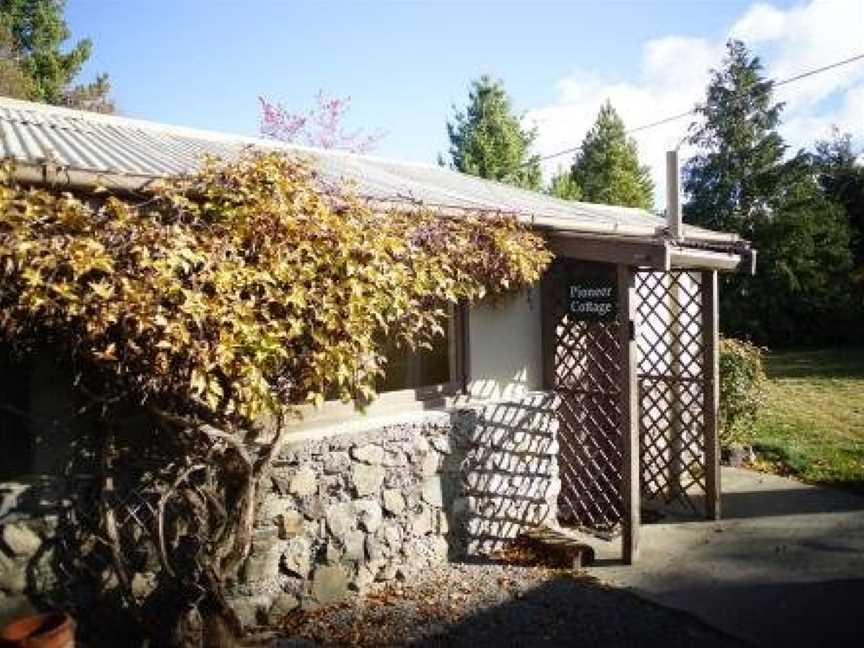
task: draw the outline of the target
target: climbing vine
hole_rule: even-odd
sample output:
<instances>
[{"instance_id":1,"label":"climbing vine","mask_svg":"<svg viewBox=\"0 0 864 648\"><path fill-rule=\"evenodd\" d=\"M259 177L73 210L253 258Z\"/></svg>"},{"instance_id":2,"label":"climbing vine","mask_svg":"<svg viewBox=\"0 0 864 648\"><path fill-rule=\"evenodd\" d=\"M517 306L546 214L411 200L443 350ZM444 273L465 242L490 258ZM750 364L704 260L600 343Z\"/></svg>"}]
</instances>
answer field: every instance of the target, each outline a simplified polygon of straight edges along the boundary
<instances>
[{"instance_id":1,"label":"climbing vine","mask_svg":"<svg viewBox=\"0 0 864 648\"><path fill-rule=\"evenodd\" d=\"M139 410L152 417L175 450L159 500L158 543L163 576L173 576L173 590L182 601L179 627L196 615L216 614L237 632L238 626L224 600L224 587L248 555L257 494L285 438L284 425L264 426L262 422L296 415L299 405L333 398L360 403L370 402L387 363L378 342L386 337L412 348L427 346L442 330L449 303L469 302L535 283L551 259L542 237L509 217L475 214L446 218L424 209L380 211L347 190L328 187L308 164L279 154L248 152L230 162L209 158L197 173L160 182L143 197L118 196L100 188L86 196L16 185L11 164L0 169L0 339L25 354L48 345L70 366L70 379L101 415L105 476L126 441L120 415ZM104 535L113 544L119 583L129 586L122 546L109 502L104 508ZM202 635L185 629L171 636L174 644L198 645ZM178 493L185 489L200 496L199 505L179 505ZM188 536L194 527L198 543L190 569ZM170 525L163 518L172 512L195 523Z\"/></svg>"}]
</instances>

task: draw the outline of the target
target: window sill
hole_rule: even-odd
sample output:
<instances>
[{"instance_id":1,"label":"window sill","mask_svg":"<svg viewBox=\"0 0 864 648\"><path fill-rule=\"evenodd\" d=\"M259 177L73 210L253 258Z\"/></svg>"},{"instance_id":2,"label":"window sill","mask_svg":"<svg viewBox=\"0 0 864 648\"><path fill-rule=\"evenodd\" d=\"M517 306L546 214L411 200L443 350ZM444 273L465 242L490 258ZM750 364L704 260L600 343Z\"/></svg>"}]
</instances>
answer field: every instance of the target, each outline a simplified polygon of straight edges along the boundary
<instances>
[{"instance_id":1,"label":"window sill","mask_svg":"<svg viewBox=\"0 0 864 648\"><path fill-rule=\"evenodd\" d=\"M485 399L459 394L441 397L436 399L405 401L402 392L385 393L362 413L349 404L326 403L320 409L308 408L303 417L288 425L295 428L288 433L287 446L345 434L357 434L394 425L419 424L446 424L452 422L455 412L467 409L479 409L498 403L516 402L545 393L541 391L527 391L517 396L493 399ZM391 397L402 393L402 399Z\"/></svg>"}]
</instances>

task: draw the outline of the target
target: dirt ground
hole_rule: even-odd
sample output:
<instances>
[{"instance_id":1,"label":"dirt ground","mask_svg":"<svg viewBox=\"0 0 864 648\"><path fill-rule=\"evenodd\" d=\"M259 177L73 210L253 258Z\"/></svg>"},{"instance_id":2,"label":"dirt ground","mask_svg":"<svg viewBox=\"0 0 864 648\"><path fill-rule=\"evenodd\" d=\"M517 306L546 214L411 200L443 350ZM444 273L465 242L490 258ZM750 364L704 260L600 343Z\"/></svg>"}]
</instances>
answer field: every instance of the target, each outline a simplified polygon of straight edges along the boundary
<instances>
[{"instance_id":1,"label":"dirt ground","mask_svg":"<svg viewBox=\"0 0 864 648\"><path fill-rule=\"evenodd\" d=\"M417 580L384 584L365 597L336 606L296 615L287 620L283 636L294 640L280 642L285 646L376 646L449 647L618 646L711 647L743 645L737 641L710 628L691 616L647 602L621 589L610 588L583 574L540 567L493 564L455 564L428 570Z\"/></svg>"}]
</instances>

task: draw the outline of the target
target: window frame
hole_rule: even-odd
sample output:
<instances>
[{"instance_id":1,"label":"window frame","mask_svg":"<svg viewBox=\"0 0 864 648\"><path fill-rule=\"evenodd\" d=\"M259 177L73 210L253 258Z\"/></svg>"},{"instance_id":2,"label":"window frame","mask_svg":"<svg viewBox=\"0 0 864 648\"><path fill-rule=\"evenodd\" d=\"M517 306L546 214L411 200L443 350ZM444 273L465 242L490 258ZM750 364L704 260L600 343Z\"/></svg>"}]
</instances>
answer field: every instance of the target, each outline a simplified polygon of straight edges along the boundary
<instances>
[{"instance_id":1,"label":"window frame","mask_svg":"<svg viewBox=\"0 0 864 648\"><path fill-rule=\"evenodd\" d=\"M300 425L315 425L341 422L364 415L369 416L408 411L419 411L446 407L449 398L467 394L470 374L468 336L468 307L466 303L461 302L451 307L447 323L448 327L448 336L451 341L448 351L449 355L449 381L442 383L379 393L373 401L360 410L355 402L344 403L338 400L329 400L316 407L312 405L304 405L300 407Z\"/></svg>"}]
</instances>

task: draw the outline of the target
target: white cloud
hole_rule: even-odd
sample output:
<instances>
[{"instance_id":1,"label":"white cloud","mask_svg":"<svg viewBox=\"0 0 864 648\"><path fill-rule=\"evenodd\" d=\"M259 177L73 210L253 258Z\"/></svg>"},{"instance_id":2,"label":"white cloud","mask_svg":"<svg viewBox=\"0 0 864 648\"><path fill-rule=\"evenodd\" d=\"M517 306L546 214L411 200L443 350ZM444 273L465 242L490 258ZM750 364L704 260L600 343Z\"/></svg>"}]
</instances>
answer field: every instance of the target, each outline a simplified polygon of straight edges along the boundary
<instances>
[{"instance_id":1,"label":"white cloud","mask_svg":"<svg viewBox=\"0 0 864 648\"><path fill-rule=\"evenodd\" d=\"M775 79L785 79L806 70L818 68L864 52L864 3L859 0L818 0L784 11L763 4L755 5L733 25L729 35L743 40L765 56L767 69ZM788 110L806 109L829 95L864 82L864 64L856 64L811 77L778 89L778 98L787 102Z\"/></svg>"},{"instance_id":2,"label":"white cloud","mask_svg":"<svg viewBox=\"0 0 864 648\"><path fill-rule=\"evenodd\" d=\"M743 17L736 22L731 31L731 35L753 44L766 40L781 38L786 30L788 22L787 13L768 4L759 3L751 7Z\"/></svg>"},{"instance_id":3,"label":"white cloud","mask_svg":"<svg viewBox=\"0 0 864 648\"><path fill-rule=\"evenodd\" d=\"M558 83L559 96L553 104L530 110L526 118L535 123L539 131L537 150L542 155L578 145L595 118L602 102L609 98L630 128L653 122L687 110L703 98L710 68L720 65L725 40L712 41L707 39L671 35L645 42L639 72L635 80L622 81L601 77L585 69L577 69ZM762 58L767 74L776 79L782 79L864 52L864 3L859 0L816 0L810 3L782 10L765 3L754 4L728 29L728 36L742 39ZM832 123L864 139L864 65L863 61L777 88L776 98L786 103L781 131L792 149L812 146L814 140L829 134ZM664 203L664 151L676 146L685 135L690 120L686 118L666 125L635 133L642 161L651 166L656 188L656 204L661 207ZM547 174L560 164L568 165L573 156L564 156L544 163Z\"/></svg>"},{"instance_id":4,"label":"white cloud","mask_svg":"<svg viewBox=\"0 0 864 648\"><path fill-rule=\"evenodd\" d=\"M602 103L609 98L629 128L646 124L686 111L703 92L708 71L722 53L722 46L698 38L669 37L645 43L639 79L635 82L610 82L589 73L578 71L559 82L559 99L552 105L530 111L526 117L538 126L537 149L542 155L579 145L585 133L591 126ZM643 162L651 166L660 204L663 185L665 151L678 145L685 134L690 120L683 119L665 126L646 130L635 134ZM545 163L547 174L561 165L568 165L573 156L564 156Z\"/></svg>"}]
</instances>

